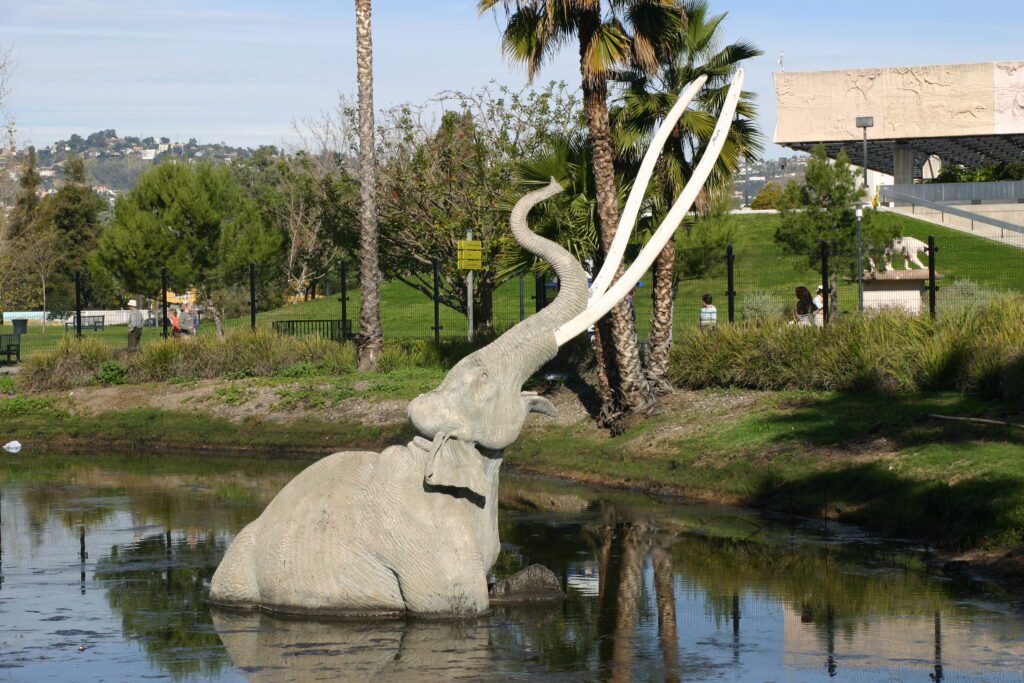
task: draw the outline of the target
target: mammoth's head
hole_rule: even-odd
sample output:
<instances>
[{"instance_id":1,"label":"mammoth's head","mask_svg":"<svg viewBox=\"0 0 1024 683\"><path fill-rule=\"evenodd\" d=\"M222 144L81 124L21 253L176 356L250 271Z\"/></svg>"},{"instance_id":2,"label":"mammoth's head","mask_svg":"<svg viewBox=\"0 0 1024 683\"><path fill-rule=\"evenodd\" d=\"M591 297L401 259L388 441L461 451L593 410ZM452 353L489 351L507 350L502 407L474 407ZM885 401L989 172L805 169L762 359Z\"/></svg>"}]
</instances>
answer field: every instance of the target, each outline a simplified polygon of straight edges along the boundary
<instances>
[{"instance_id":1,"label":"mammoth's head","mask_svg":"<svg viewBox=\"0 0 1024 683\"><path fill-rule=\"evenodd\" d=\"M512 444L518 436L530 411L554 415L554 408L546 399L533 395L525 395L520 391L524 379L523 360L512 355L489 353L489 347L469 355L454 366L437 389L419 396L409 404L408 415L415 429L422 435L432 439L440 434L491 450L500 450ZM526 374L532 373L536 368L531 367Z\"/></svg>"},{"instance_id":2,"label":"mammoth's head","mask_svg":"<svg viewBox=\"0 0 1024 683\"><path fill-rule=\"evenodd\" d=\"M513 209L510 222L513 235L529 251L549 263L558 275L560 286L559 294L551 305L516 325L490 344L466 357L453 367L439 387L414 399L407 408L410 420L419 434L433 441L433 452L426 482L474 488L457 482L464 478L461 474L476 467L471 462L484 458L479 452L500 450L515 442L530 411L554 415L554 409L546 399L522 393L522 384L557 352L555 329L584 310L587 300L586 275L578 262L560 246L531 232L525 220L532 205L561 191L561 187L553 180L548 186L524 195ZM434 465L454 471L452 476L434 482Z\"/></svg>"}]
</instances>

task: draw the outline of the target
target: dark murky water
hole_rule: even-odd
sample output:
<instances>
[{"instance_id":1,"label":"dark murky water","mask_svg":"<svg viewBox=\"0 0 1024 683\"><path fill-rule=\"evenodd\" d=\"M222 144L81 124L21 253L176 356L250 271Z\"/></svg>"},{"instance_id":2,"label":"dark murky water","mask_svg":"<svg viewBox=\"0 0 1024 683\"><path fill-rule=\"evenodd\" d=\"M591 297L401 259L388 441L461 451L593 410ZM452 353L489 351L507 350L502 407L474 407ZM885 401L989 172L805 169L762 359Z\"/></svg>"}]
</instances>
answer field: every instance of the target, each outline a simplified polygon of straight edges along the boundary
<instances>
[{"instance_id":1,"label":"dark murky water","mask_svg":"<svg viewBox=\"0 0 1024 683\"><path fill-rule=\"evenodd\" d=\"M2 533L0 568L0 680L253 680L552 679L808 681L1024 681L1024 603L990 586L953 580L927 570L917 552L821 522L769 519L733 509L665 503L641 496L508 477L503 484L502 553L496 575L539 561L559 574L570 598L557 608L500 611L471 622L314 622L211 612L207 597L209 579L232 537L301 466L291 463L243 464L231 459L39 457L23 455L5 459L0 470Z\"/></svg>"}]
</instances>

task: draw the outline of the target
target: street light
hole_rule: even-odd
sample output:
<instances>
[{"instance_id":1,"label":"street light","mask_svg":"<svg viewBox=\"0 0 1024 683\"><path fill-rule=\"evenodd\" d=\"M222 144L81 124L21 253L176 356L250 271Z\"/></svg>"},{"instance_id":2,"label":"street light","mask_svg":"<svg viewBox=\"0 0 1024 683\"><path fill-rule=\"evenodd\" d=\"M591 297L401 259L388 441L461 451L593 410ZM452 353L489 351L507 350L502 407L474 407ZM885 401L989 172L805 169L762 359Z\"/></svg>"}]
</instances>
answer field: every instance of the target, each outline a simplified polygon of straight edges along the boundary
<instances>
[{"instance_id":1,"label":"street light","mask_svg":"<svg viewBox=\"0 0 1024 683\"><path fill-rule=\"evenodd\" d=\"M862 255L862 225L863 209L861 205L856 208L857 228L857 267L858 289L858 309L863 313L863 278ZM868 191L868 163L867 130L874 126L874 120L872 116L857 116L855 122L857 127L863 129L863 182L865 195Z\"/></svg>"},{"instance_id":2,"label":"street light","mask_svg":"<svg viewBox=\"0 0 1024 683\"><path fill-rule=\"evenodd\" d=\"M863 210L862 206L856 207L857 231L857 269L858 291L858 310L863 313L863 279L862 256L862 241L861 241Z\"/></svg>"},{"instance_id":3,"label":"street light","mask_svg":"<svg viewBox=\"0 0 1024 683\"><path fill-rule=\"evenodd\" d=\"M858 116L856 119L856 126L863 129L863 171L864 191L868 192L868 158L867 135L867 130L875 124L872 116Z\"/></svg>"}]
</instances>

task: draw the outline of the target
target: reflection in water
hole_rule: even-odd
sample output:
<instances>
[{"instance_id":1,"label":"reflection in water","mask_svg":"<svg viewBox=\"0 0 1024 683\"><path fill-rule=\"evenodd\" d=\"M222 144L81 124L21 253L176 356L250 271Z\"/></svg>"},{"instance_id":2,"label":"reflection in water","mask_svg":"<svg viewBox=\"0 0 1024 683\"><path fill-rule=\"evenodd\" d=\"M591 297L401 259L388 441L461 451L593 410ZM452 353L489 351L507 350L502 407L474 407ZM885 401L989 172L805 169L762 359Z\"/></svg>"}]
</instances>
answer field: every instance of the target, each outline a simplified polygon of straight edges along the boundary
<instances>
[{"instance_id":1,"label":"reflection in water","mask_svg":"<svg viewBox=\"0 0 1024 683\"><path fill-rule=\"evenodd\" d=\"M501 519L502 553L494 572L498 577L539 561L561 577L568 599L555 608L521 610L502 608L471 622L319 622L210 611L207 599L209 579L233 534L258 513L291 472L247 475L217 463L157 476L106 469L92 461L41 476L23 471L0 485L0 661L17 680L66 679L71 666L77 679L130 680L146 675L169 675L177 679L340 680L555 678L670 680L969 680L1018 681L1024 664L1024 627L1019 607L991 590L930 575L916 555L892 545L873 544L847 529L780 523L733 510L662 503L640 496L510 478L504 483Z\"/></svg>"},{"instance_id":2,"label":"reflection in water","mask_svg":"<svg viewBox=\"0 0 1024 683\"><path fill-rule=\"evenodd\" d=\"M183 538L174 543L170 529L143 538L128 545L113 545L109 553L96 563L94 578L104 586L110 609L121 618L121 629L124 636L139 641L155 664L175 675L198 674L210 675L218 672L229 662L212 627L208 597L208 584L220 558L226 550L226 541L211 534L201 539Z\"/></svg>"},{"instance_id":3,"label":"reflection in water","mask_svg":"<svg viewBox=\"0 0 1024 683\"><path fill-rule=\"evenodd\" d=\"M324 622L282 619L258 614L243 614L215 611L214 623L235 665L245 671L251 681L299 682L318 680L440 680L450 676L483 678L493 674L496 663L492 659L487 620L463 622L441 621L407 622L401 621L352 622Z\"/></svg>"}]
</instances>

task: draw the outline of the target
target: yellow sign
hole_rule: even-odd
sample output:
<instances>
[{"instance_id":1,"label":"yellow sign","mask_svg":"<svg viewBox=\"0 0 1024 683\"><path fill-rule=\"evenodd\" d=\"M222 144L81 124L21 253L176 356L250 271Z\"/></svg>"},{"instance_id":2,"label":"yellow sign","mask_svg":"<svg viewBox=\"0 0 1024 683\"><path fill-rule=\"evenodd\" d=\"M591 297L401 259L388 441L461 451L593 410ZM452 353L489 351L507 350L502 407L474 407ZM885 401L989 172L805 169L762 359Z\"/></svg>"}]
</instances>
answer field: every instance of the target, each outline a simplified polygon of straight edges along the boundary
<instances>
[{"instance_id":1,"label":"yellow sign","mask_svg":"<svg viewBox=\"0 0 1024 683\"><path fill-rule=\"evenodd\" d=\"M482 269L482 244L480 240L459 240L457 253L458 269L463 270L478 270Z\"/></svg>"}]
</instances>

